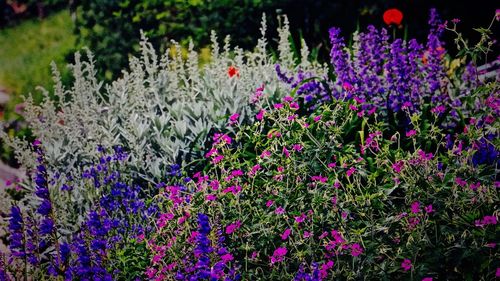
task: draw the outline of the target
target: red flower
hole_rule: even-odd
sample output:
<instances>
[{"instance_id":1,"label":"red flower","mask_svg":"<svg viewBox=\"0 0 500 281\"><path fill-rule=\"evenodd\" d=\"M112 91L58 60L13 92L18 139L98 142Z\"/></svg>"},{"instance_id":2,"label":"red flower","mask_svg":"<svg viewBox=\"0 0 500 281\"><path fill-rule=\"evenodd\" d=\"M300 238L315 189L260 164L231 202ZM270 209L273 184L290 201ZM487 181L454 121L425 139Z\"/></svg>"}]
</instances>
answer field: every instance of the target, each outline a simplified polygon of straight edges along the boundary
<instances>
[{"instance_id":1,"label":"red flower","mask_svg":"<svg viewBox=\"0 0 500 281\"><path fill-rule=\"evenodd\" d=\"M238 69L233 66L230 66L228 69L228 73L229 77L232 77L236 75L239 77Z\"/></svg>"},{"instance_id":2,"label":"red flower","mask_svg":"<svg viewBox=\"0 0 500 281\"><path fill-rule=\"evenodd\" d=\"M394 24L396 25L400 25L402 21L403 17L403 13L400 10L396 9L389 9L384 12L383 17L384 22L388 25Z\"/></svg>"}]
</instances>

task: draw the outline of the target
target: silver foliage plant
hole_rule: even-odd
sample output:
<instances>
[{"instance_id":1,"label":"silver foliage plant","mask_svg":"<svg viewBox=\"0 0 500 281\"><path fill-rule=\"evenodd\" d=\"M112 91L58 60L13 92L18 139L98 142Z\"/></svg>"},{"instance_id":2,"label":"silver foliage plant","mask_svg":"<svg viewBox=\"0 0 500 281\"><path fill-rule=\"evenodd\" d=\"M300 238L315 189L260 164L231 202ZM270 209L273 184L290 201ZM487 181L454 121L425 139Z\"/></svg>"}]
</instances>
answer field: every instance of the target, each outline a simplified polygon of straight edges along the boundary
<instances>
[{"instance_id":1,"label":"silver foliage plant","mask_svg":"<svg viewBox=\"0 0 500 281\"><path fill-rule=\"evenodd\" d=\"M210 130L227 129L229 115L239 113L239 122L253 116L272 99L278 99L287 94L288 86L280 82L275 72L275 63L279 63L284 70L293 70L297 67L320 74L325 73L324 67L308 61L309 51L302 41L301 64L296 66L289 43L290 32L287 18L279 31L279 56L275 61L267 51L266 24L263 16L260 38L254 51L246 52L237 47L231 49L229 36L225 38L224 45L220 48L216 35L212 31L211 61L200 68L200 61L192 43L189 45L187 59L182 58L180 45L176 42L171 42L175 52L167 52L160 57L143 34L141 44L141 56L131 58L129 71L123 71L122 77L107 85L97 79L92 53L86 50L86 61L76 52L74 64L69 66L74 77L73 85L67 88L62 85L60 75L54 64L52 65L55 84L52 95L43 88L44 100L39 104L35 104L31 96L25 100L25 120L45 150L48 170L64 175L72 175L74 188L70 196L61 194L60 187L68 178L55 176L51 192L57 199L57 209L63 213L80 216L95 194L89 194L84 185L77 182L82 172L81 164L98 161L100 154L96 149L100 145L105 147L122 146L129 152L128 167L139 176L152 183L160 181L165 175L166 166L185 158L194 151L202 151L204 142ZM23 139L11 138L4 133L1 138L15 150L17 159L28 173L36 168L35 157L30 143ZM257 88L264 86L263 97L255 104L249 103ZM238 75L230 77L227 70L231 65L237 69ZM23 185L28 191L32 189L27 180Z\"/></svg>"}]
</instances>

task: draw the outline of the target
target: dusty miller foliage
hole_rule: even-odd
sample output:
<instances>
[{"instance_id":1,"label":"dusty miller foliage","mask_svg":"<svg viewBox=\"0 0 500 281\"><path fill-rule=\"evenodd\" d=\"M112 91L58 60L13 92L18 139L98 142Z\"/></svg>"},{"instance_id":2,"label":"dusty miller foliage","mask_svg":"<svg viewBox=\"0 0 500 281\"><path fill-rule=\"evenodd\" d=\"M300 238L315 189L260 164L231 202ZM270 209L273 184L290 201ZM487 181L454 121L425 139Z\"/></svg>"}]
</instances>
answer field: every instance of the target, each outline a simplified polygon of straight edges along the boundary
<instances>
[{"instance_id":1,"label":"dusty miller foliage","mask_svg":"<svg viewBox=\"0 0 500 281\"><path fill-rule=\"evenodd\" d=\"M25 119L46 152L46 164L53 180L51 194L58 205L56 209L61 216L66 217L66 224L70 225L83 214L97 194L93 194L80 182L83 163L95 163L101 154L96 150L99 145L109 148L118 145L124 147L129 154L128 169L149 182L156 183L164 177L167 165L198 155L210 130L226 128L229 114L240 113L240 121L256 114L267 100L281 98L288 88L280 82L273 67L277 62L286 70L294 70L297 66L307 71L324 74L327 68L308 61L309 51L302 41L301 64L296 65L289 43L290 34L287 18L279 31L279 55L276 62L267 50L265 17L263 17L261 35L254 52L245 52L237 47L231 48L229 35L225 38L223 47L219 46L216 34L212 31L211 61L200 68L200 61L192 43L188 47L187 59L183 59L179 43L172 41L174 52L167 52L160 57L143 34L141 44L141 56L130 59L129 70L123 72L122 77L107 85L97 79L93 55L88 49L84 60L79 52L75 54L75 63L69 66L75 81L70 88L63 86L60 75L56 67L52 64L55 85L52 92L41 88L45 99L39 104L35 104L32 95L25 99ZM32 145L23 139L11 138L3 132L2 139L15 150L16 157L28 174L35 169L36 163ZM264 98L257 104L249 104L251 96L264 84ZM60 187L67 181L67 175L71 175L74 188L70 193L60 191ZM228 66L234 66L238 71L238 76L228 77ZM29 180L21 184L32 194L33 188ZM26 202L37 203L32 196L26 196Z\"/></svg>"}]
</instances>

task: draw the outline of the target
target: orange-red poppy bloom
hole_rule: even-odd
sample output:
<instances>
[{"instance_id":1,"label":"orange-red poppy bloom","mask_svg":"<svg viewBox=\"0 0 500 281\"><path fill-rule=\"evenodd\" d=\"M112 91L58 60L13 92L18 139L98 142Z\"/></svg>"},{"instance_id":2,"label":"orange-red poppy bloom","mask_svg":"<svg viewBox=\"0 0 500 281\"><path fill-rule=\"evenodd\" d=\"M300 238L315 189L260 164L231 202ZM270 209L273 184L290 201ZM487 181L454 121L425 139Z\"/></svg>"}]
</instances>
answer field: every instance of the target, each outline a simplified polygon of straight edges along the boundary
<instances>
[{"instance_id":1,"label":"orange-red poppy bloom","mask_svg":"<svg viewBox=\"0 0 500 281\"><path fill-rule=\"evenodd\" d=\"M233 66L230 66L228 69L228 73L229 77L232 77L236 75L239 77L239 74L238 69Z\"/></svg>"},{"instance_id":2,"label":"orange-red poppy bloom","mask_svg":"<svg viewBox=\"0 0 500 281\"><path fill-rule=\"evenodd\" d=\"M403 17L403 13L399 10L394 8L393 9L389 9L384 12L383 17L384 22L388 25L394 24L396 25L400 25L402 21Z\"/></svg>"}]
</instances>

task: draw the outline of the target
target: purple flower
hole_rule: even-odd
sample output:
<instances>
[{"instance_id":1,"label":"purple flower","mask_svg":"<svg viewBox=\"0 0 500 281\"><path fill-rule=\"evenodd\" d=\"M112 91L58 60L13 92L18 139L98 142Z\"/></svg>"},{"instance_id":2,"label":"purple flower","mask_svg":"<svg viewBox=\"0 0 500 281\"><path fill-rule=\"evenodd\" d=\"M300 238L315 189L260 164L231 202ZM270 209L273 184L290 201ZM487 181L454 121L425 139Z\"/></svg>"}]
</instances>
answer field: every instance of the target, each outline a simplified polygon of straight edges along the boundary
<instances>
[{"instance_id":1,"label":"purple flower","mask_svg":"<svg viewBox=\"0 0 500 281\"><path fill-rule=\"evenodd\" d=\"M40 234L43 235L51 235L54 230L54 221L50 218L46 218L42 220L40 227Z\"/></svg>"},{"instance_id":2,"label":"purple flower","mask_svg":"<svg viewBox=\"0 0 500 281\"><path fill-rule=\"evenodd\" d=\"M52 205L50 201L47 199L46 199L42 201L42 202L39 206L37 210L37 212L43 216L47 216L51 213L52 209Z\"/></svg>"}]
</instances>

